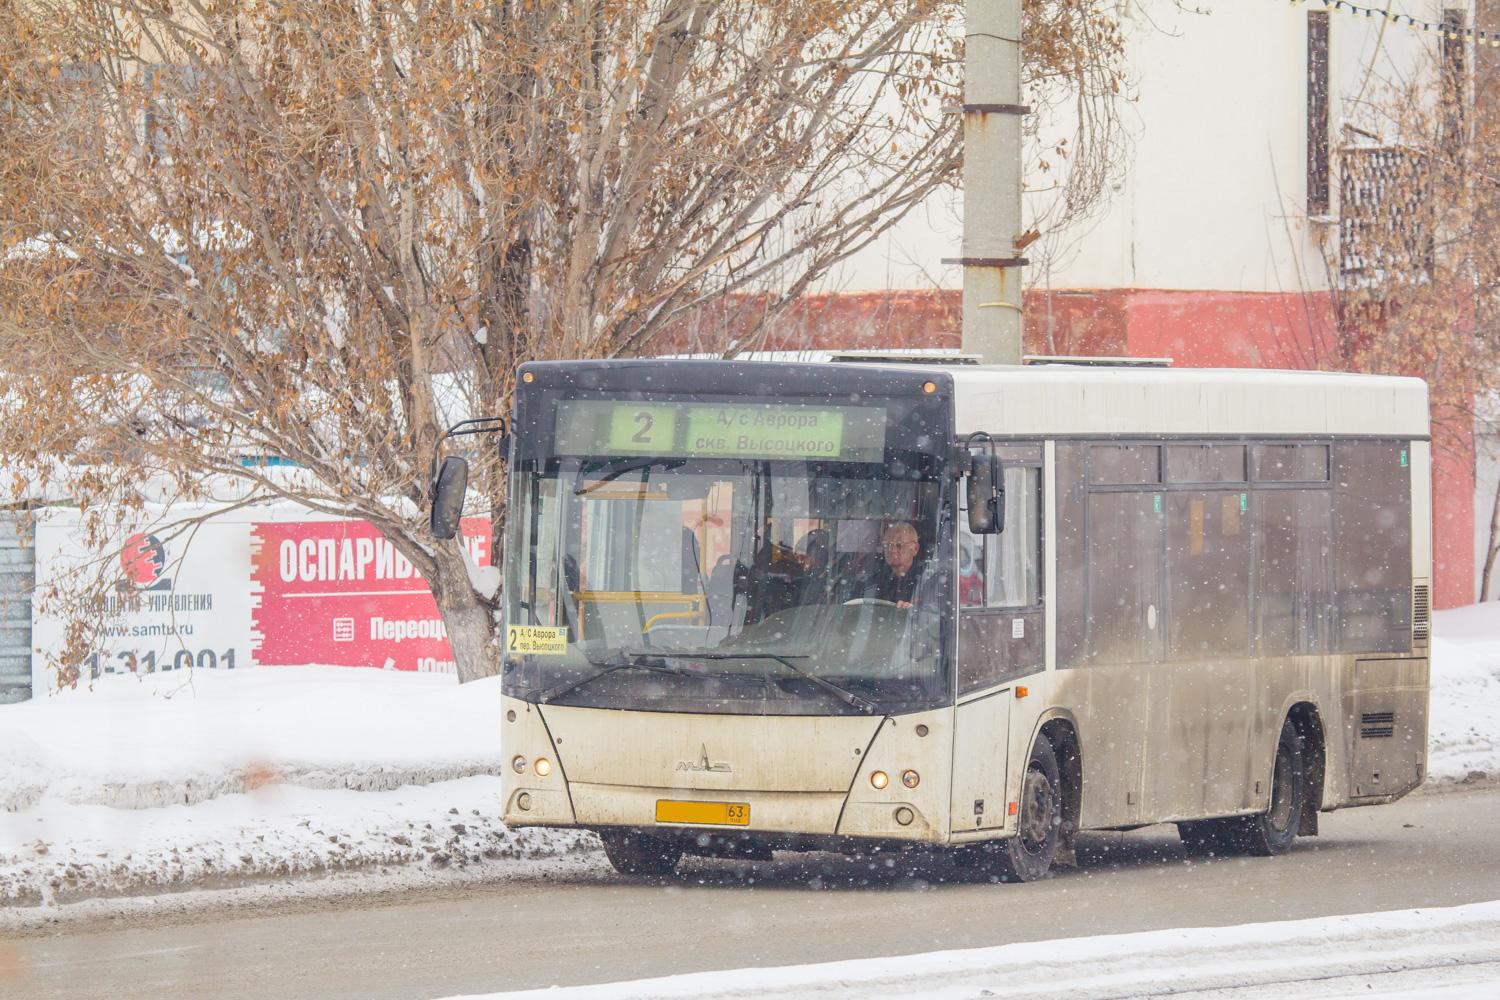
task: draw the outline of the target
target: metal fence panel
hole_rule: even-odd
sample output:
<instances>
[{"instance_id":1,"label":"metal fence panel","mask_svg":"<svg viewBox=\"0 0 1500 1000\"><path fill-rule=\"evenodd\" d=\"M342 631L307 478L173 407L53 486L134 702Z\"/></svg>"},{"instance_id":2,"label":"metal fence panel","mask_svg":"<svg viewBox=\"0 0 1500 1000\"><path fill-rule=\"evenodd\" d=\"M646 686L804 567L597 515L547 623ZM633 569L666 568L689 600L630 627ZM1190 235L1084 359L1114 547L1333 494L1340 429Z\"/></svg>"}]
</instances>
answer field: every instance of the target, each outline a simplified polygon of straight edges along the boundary
<instances>
[{"instance_id":1,"label":"metal fence panel","mask_svg":"<svg viewBox=\"0 0 1500 1000\"><path fill-rule=\"evenodd\" d=\"M28 514L0 511L0 703L20 701L31 696L31 593L34 585L35 553Z\"/></svg>"}]
</instances>

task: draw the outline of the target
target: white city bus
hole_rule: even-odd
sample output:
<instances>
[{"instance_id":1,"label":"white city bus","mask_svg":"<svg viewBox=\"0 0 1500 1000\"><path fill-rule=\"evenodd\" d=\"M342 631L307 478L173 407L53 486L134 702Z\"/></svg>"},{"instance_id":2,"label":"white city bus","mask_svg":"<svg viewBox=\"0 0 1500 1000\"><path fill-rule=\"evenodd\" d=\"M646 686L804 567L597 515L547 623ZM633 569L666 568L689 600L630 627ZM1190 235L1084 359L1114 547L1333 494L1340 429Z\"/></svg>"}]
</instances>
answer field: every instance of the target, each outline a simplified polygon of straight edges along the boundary
<instances>
[{"instance_id":1,"label":"white city bus","mask_svg":"<svg viewBox=\"0 0 1500 1000\"><path fill-rule=\"evenodd\" d=\"M520 372L511 431L503 677L504 821L598 830L615 867L629 873L669 873L684 854L768 858L771 851L992 843L974 854L1010 878L1030 880L1071 861L1075 833L1175 822L1190 850L1276 854L1317 829L1318 811L1391 801L1418 786L1425 774L1430 543L1429 436L1425 385L1418 380L1338 374L1117 367L620 361L530 364ZM435 490L434 530L452 529L454 482Z\"/></svg>"}]
</instances>

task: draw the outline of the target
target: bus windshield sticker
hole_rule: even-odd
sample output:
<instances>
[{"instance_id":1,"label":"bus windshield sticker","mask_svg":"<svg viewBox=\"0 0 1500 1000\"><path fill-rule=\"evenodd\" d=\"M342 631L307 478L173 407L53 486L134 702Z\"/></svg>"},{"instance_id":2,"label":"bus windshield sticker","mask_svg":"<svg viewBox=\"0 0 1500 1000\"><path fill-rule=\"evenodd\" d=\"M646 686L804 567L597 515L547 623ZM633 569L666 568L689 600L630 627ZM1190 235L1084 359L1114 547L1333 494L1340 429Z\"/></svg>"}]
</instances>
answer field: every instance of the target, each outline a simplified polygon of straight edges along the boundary
<instances>
[{"instance_id":1,"label":"bus windshield sticker","mask_svg":"<svg viewBox=\"0 0 1500 1000\"><path fill-rule=\"evenodd\" d=\"M565 655L567 651L567 629L563 627L553 627L512 625L507 628L507 652L525 655L558 656Z\"/></svg>"},{"instance_id":2,"label":"bus windshield sticker","mask_svg":"<svg viewBox=\"0 0 1500 1000\"><path fill-rule=\"evenodd\" d=\"M883 406L814 406L779 403L647 403L631 401L563 400L557 410L555 445L558 454L611 456L636 455L762 459L816 459L869 463L883 463L887 414Z\"/></svg>"}]
</instances>

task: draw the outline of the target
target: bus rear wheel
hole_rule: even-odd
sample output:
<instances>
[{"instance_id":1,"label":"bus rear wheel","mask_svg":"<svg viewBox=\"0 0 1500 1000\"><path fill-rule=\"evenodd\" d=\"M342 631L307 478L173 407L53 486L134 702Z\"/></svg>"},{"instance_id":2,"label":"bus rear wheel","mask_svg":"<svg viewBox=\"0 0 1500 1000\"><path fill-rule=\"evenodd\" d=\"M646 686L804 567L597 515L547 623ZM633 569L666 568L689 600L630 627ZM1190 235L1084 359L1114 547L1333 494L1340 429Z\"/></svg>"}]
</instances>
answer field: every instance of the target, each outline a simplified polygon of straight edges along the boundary
<instances>
[{"instance_id":1,"label":"bus rear wheel","mask_svg":"<svg viewBox=\"0 0 1500 1000\"><path fill-rule=\"evenodd\" d=\"M1241 819L1238 839L1244 850L1252 855L1269 856L1286 853L1297 835L1307 803L1307 761L1302 737L1293 721L1289 717L1284 723L1279 739L1272 780L1270 805L1266 813Z\"/></svg>"},{"instance_id":2,"label":"bus rear wheel","mask_svg":"<svg viewBox=\"0 0 1500 1000\"><path fill-rule=\"evenodd\" d=\"M660 876L674 874L683 854L682 846L676 840L625 830L600 831L606 855L612 866L622 874L644 876Z\"/></svg>"},{"instance_id":3,"label":"bus rear wheel","mask_svg":"<svg viewBox=\"0 0 1500 1000\"><path fill-rule=\"evenodd\" d=\"M1280 734L1272 779L1270 804L1266 812L1259 815L1178 823L1179 835L1190 854L1224 856L1234 854L1272 856L1284 853L1289 849L1301 825L1304 811L1308 808L1308 765L1304 741L1295 723L1288 717Z\"/></svg>"},{"instance_id":4,"label":"bus rear wheel","mask_svg":"<svg viewBox=\"0 0 1500 1000\"><path fill-rule=\"evenodd\" d=\"M998 877L1007 882L1028 882L1047 877L1057 852L1063 819L1063 788L1056 754L1049 740L1043 735L1037 739L1030 752L1019 803L1017 835L993 845L992 856Z\"/></svg>"}]
</instances>

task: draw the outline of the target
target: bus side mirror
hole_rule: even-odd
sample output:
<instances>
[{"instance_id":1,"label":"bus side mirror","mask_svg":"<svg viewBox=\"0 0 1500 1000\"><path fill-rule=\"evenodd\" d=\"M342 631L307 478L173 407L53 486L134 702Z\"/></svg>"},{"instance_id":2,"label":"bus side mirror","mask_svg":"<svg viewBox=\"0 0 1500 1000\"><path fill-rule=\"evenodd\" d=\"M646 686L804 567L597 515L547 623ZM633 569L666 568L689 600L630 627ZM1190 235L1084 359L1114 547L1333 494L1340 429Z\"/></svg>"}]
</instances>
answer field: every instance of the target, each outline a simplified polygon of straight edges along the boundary
<instances>
[{"instance_id":1,"label":"bus side mirror","mask_svg":"<svg viewBox=\"0 0 1500 1000\"><path fill-rule=\"evenodd\" d=\"M454 538L459 530L464 500L468 482L468 464L462 457L450 455L444 459L433 482L429 529L432 535L438 539L447 540Z\"/></svg>"},{"instance_id":2,"label":"bus side mirror","mask_svg":"<svg viewBox=\"0 0 1500 1000\"><path fill-rule=\"evenodd\" d=\"M999 533L1004 529L1004 477L1003 467L990 453L971 454L969 474L966 486L969 528L971 533L976 535Z\"/></svg>"}]
</instances>

